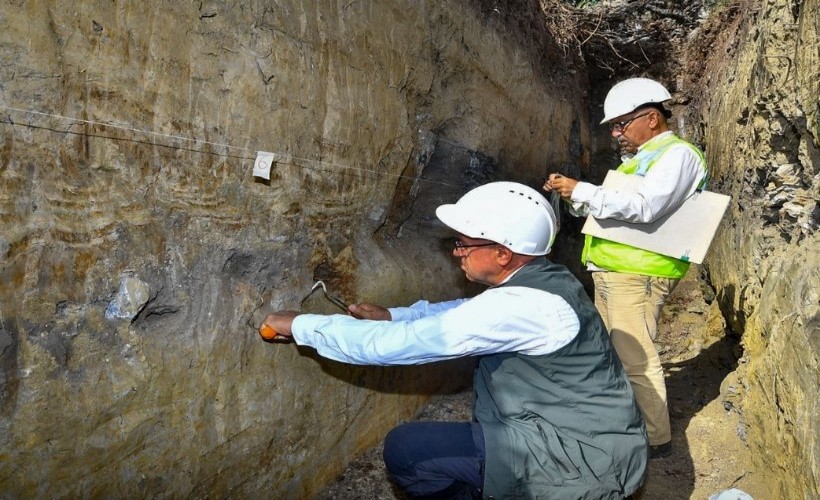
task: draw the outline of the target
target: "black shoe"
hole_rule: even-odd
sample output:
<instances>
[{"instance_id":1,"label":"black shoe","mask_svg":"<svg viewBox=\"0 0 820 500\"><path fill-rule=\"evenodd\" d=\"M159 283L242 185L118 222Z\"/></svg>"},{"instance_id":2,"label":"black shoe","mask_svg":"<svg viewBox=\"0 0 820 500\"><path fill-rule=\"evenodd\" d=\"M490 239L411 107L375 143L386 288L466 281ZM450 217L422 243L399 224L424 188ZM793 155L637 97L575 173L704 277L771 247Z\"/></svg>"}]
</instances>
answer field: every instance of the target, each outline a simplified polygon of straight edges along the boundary
<instances>
[{"instance_id":1,"label":"black shoe","mask_svg":"<svg viewBox=\"0 0 820 500\"><path fill-rule=\"evenodd\" d=\"M654 446L650 446L649 458L654 459L665 458L671 455L672 451L672 445L671 441L669 442Z\"/></svg>"}]
</instances>

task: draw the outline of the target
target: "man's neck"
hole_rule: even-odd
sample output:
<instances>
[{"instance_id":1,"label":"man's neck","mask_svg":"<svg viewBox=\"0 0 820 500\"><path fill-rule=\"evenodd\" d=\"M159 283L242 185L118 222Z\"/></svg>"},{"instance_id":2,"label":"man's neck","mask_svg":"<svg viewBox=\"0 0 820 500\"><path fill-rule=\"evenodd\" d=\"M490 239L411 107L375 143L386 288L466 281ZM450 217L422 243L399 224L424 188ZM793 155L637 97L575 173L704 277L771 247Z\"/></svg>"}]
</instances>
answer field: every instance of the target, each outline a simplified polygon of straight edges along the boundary
<instances>
[{"instance_id":1,"label":"man's neck","mask_svg":"<svg viewBox=\"0 0 820 500\"><path fill-rule=\"evenodd\" d=\"M501 270L494 281L493 286L497 286L506 282L524 266L531 261L537 258L537 256L533 256L517 254L514 254L514 256L510 263Z\"/></svg>"}]
</instances>

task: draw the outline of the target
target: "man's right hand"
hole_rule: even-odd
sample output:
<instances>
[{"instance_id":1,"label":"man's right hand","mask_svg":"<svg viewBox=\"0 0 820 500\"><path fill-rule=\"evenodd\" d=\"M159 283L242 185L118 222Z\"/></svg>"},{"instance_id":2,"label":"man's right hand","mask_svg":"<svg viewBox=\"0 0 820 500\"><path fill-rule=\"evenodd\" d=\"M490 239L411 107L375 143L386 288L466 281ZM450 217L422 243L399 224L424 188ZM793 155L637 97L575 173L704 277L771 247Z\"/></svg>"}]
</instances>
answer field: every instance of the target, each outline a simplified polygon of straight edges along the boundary
<instances>
[{"instance_id":1,"label":"man's right hand","mask_svg":"<svg viewBox=\"0 0 820 500\"><path fill-rule=\"evenodd\" d=\"M294 318L300 314L296 311L284 310L268 315L258 329L261 337L265 340L271 342L286 342L292 340L292 325Z\"/></svg>"},{"instance_id":2,"label":"man's right hand","mask_svg":"<svg viewBox=\"0 0 820 500\"><path fill-rule=\"evenodd\" d=\"M549 175L548 180L544 183L543 188L546 192L556 191L564 199L570 200L572 192L578 182L577 180L555 173Z\"/></svg>"},{"instance_id":3,"label":"man's right hand","mask_svg":"<svg viewBox=\"0 0 820 500\"><path fill-rule=\"evenodd\" d=\"M349 305L348 310L353 316L360 319L375 320L381 320L390 321L392 317L388 309L381 306L364 303L362 304L353 304Z\"/></svg>"}]
</instances>

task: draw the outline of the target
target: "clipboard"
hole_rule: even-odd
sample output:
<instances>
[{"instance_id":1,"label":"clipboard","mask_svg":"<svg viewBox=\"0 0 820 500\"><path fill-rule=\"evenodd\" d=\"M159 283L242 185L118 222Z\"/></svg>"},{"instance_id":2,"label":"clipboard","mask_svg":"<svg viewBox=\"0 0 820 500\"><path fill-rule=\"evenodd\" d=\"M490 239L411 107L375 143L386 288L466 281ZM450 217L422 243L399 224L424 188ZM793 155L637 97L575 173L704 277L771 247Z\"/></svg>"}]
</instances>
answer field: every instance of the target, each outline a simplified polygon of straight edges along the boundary
<instances>
[{"instance_id":1,"label":"clipboard","mask_svg":"<svg viewBox=\"0 0 820 500\"><path fill-rule=\"evenodd\" d=\"M634 223L611 219L597 219L589 215L582 229L582 233L651 251L692 263L702 263L730 201L730 196L707 191L698 191L687 199L679 208L650 223ZM609 171L602 186L607 189L638 192L643 182L643 176L629 175L614 170Z\"/></svg>"}]
</instances>

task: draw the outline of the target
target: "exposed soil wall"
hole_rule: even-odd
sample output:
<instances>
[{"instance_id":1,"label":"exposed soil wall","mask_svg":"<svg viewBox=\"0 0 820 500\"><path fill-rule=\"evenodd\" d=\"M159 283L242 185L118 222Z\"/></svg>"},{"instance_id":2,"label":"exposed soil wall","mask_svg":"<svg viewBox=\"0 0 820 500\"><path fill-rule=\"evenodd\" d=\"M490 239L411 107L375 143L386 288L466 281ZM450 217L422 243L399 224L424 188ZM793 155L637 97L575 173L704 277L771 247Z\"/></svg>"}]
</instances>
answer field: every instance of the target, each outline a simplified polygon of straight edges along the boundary
<instances>
[{"instance_id":1,"label":"exposed soil wall","mask_svg":"<svg viewBox=\"0 0 820 500\"><path fill-rule=\"evenodd\" d=\"M582 48L590 77L590 122L597 122L605 93L615 81L631 76L649 76L664 82L672 93L673 129L704 149L713 175L709 189L731 195L732 202L703 267L731 332L745 349L738 368L724 382L721 392L726 408L740 413L742 425L737 431L749 446L756 471L767 478L774 498L816 498L820 493L820 439L818 435L820 383L818 332L820 325L820 267L817 229L820 224L820 98L820 2L813 0L666 2L659 0L616 0L602 3L576 19L585 44ZM590 164L579 174L597 182L613 164L608 129L591 127Z\"/></svg>"},{"instance_id":2,"label":"exposed soil wall","mask_svg":"<svg viewBox=\"0 0 820 500\"><path fill-rule=\"evenodd\" d=\"M741 337L744 351L738 371L724 383L723 395L743 415L744 431L757 470L770 472L773 498L816 498L820 491L820 408L818 402L820 383L820 241L818 237L820 185L820 49L820 2L773 0L764 2L743 1L729 2L716 11L714 19L701 30L687 49L685 78L694 98L695 109L702 114L702 137L713 173L712 189L731 195L733 201L705 264L730 328Z\"/></svg>"},{"instance_id":3,"label":"exposed soil wall","mask_svg":"<svg viewBox=\"0 0 820 500\"><path fill-rule=\"evenodd\" d=\"M660 0L612 0L570 17L578 28L573 39L580 42L590 80L588 104L591 124L598 123L604 96L614 82L630 76L649 76L664 82L672 94L673 128L682 136L704 148L713 176L710 189L732 195L732 203L703 268L713 287L732 336L740 339L744 350L739 367L724 382L721 393L727 408L740 413L742 424L738 431L750 448L756 472L768 478L774 498L816 498L820 483L819 390L820 268L817 228L820 223L820 125L820 39L820 2L813 0L667 2ZM597 183L616 164L607 128L591 126L589 163L578 165L568 171ZM564 243L577 247L580 242L570 236ZM572 232L580 223L570 222L566 225Z\"/></svg>"},{"instance_id":4,"label":"exposed soil wall","mask_svg":"<svg viewBox=\"0 0 820 500\"><path fill-rule=\"evenodd\" d=\"M305 497L336 475L353 454L379 440L396 421L413 413L432 391L463 384L469 370L460 364L398 369L354 368L319 360L305 349L261 343L254 328L266 308L294 308L317 278L347 300L372 300L389 306L423 297L434 300L462 294L465 285L432 218L432 206L455 199L472 185L501 176L539 185L549 162L573 163L587 120L577 112L581 86L540 26L540 12L535 2L301 2L75 2L41 0L4 3L0 8L0 333L0 491L19 497L232 496ZM257 149L280 154L270 182L255 181L251 174ZM310 299L307 310L334 312L324 301Z\"/></svg>"},{"instance_id":5,"label":"exposed soil wall","mask_svg":"<svg viewBox=\"0 0 820 500\"><path fill-rule=\"evenodd\" d=\"M236 496L303 497L319 491L355 454L378 441L395 422L410 417L429 394L464 384L470 367L459 363L401 369L355 368L320 360L308 350L262 343L253 328L269 308L295 308L315 280L322 279L345 300L370 300L390 306L423 297L434 300L470 292L450 257L432 209L480 183L496 179L518 180L538 187L549 170L597 180L617 161L605 128L596 126L606 88L622 77L644 75L659 78L671 88L677 132L704 147L714 175L711 189L732 195L733 202L704 266L727 324L745 348L738 368L725 382L720 396L742 419L742 430L758 471L770 471L775 498L815 498L820 484L818 424L820 277L818 261L820 113L820 0L682 2L624 0L602 3L573 47L555 26L555 1L216 2L75 2L39 0L0 5L0 480L0 489L11 496ZM556 256L578 271L578 224L566 221ZM279 154L270 181L254 180L251 173L257 149ZM305 302L305 311L335 312L321 297Z\"/></svg>"}]
</instances>

